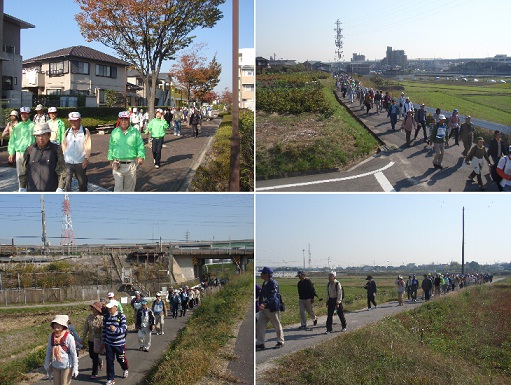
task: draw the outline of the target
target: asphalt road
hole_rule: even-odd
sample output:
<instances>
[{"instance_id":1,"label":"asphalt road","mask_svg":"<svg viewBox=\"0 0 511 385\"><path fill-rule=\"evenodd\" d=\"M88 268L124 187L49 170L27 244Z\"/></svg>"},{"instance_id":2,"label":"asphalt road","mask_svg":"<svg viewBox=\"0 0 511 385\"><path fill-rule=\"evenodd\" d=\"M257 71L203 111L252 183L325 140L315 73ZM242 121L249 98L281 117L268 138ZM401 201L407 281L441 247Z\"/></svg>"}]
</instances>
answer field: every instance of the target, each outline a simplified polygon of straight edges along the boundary
<instances>
[{"instance_id":1,"label":"asphalt road","mask_svg":"<svg viewBox=\"0 0 511 385\"><path fill-rule=\"evenodd\" d=\"M380 152L366 159L347 170L277 179L265 180L256 180L256 191L285 192L476 192L480 191L477 183L471 183L466 180L472 170L471 166L466 165L462 156L463 145L455 146L454 139L450 139L450 144L445 150L443 165L445 169L439 170L434 168L432 163L433 151L432 147L424 143L422 131L409 148L405 143L405 133L398 130L393 131L386 113L377 114L373 108L369 114L365 114L365 109L360 109L359 102L355 102L346 106L383 142ZM491 179L486 161L483 170L483 182L488 191L499 191L496 185ZM398 121L397 129L402 122Z\"/></svg>"},{"instance_id":2,"label":"asphalt road","mask_svg":"<svg viewBox=\"0 0 511 385\"><path fill-rule=\"evenodd\" d=\"M229 363L228 370L238 378L237 384L254 384L254 342L255 338L254 321L254 311L252 302L250 302L250 306L248 308L238 332L234 349L234 353L237 358Z\"/></svg>"},{"instance_id":3,"label":"asphalt road","mask_svg":"<svg viewBox=\"0 0 511 385\"><path fill-rule=\"evenodd\" d=\"M162 160L160 169L155 170L151 148L146 144L146 159L143 165L138 168L137 177L136 192L166 192L187 191L195 171L204 159L206 153L210 147L221 122L221 118L215 118L210 121L203 120L201 135L194 139L190 128L182 124L182 137L174 136L172 131L167 131L164 141L164 147L162 151ZM88 191L99 192L113 191L114 183L111 167L107 158L108 147L110 136L109 134L92 133L92 152L87 173L89 180ZM2 147L0 151L0 192L18 192L18 187L15 168L8 165L7 159L8 155L6 147ZM77 181L73 180L73 191L78 191ZM144 140L147 141L147 135L143 134Z\"/></svg>"}]
</instances>

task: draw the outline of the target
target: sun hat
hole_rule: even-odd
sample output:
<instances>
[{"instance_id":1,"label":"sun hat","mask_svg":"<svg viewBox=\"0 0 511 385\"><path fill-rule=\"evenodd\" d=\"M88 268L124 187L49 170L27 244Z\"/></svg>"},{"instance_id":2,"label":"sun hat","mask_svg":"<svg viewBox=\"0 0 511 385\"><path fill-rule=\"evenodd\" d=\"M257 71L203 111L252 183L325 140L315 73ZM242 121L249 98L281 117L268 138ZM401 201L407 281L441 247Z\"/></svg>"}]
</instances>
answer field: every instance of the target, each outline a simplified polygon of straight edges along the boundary
<instances>
[{"instance_id":1,"label":"sun hat","mask_svg":"<svg viewBox=\"0 0 511 385\"><path fill-rule=\"evenodd\" d=\"M51 325L53 328L53 324L56 323L66 328L68 327L69 317L66 315L56 315L52 322L51 320Z\"/></svg>"},{"instance_id":2,"label":"sun hat","mask_svg":"<svg viewBox=\"0 0 511 385\"><path fill-rule=\"evenodd\" d=\"M135 291L134 294L137 295L141 294L140 291Z\"/></svg>"},{"instance_id":3,"label":"sun hat","mask_svg":"<svg viewBox=\"0 0 511 385\"><path fill-rule=\"evenodd\" d=\"M478 137L477 139L478 143L479 141L483 141L484 143L484 138L482 137Z\"/></svg>"},{"instance_id":4,"label":"sun hat","mask_svg":"<svg viewBox=\"0 0 511 385\"><path fill-rule=\"evenodd\" d=\"M102 304L99 302L98 301L94 302L94 303L90 305L90 307L96 310L101 313L102 311Z\"/></svg>"},{"instance_id":5,"label":"sun hat","mask_svg":"<svg viewBox=\"0 0 511 385\"><path fill-rule=\"evenodd\" d=\"M81 119L81 114L78 112L70 112L68 116L68 120L77 120Z\"/></svg>"},{"instance_id":6,"label":"sun hat","mask_svg":"<svg viewBox=\"0 0 511 385\"><path fill-rule=\"evenodd\" d=\"M117 306L118 308L119 303L118 305L118 301L114 300L112 300L107 304L106 305L107 308L111 308L115 306Z\"/></svg>"},{"instance_id":7,"label":"sun hat","mask_svg":"<svg viewBox=\"0 0 511 385\"><path fill-rule=\"evenodd\" d=\"M47 133L51 133L51 129L50 129L48 124L46 123L42 123L40 124L36 124L34 127L33 136L35 136L42 135Z\"/></svg>"},{"instance_id":8,"label":"sun hat","mask_svg":"<svg viewBox=\"0 0 511 385\"><path fill-rule=\"evenodd\" d=\"M366 280L371 280L373 278L372 275L367 275Z\"/></svg>"},{"instance_id":9,"label":"sun hat","mask_svg":"<svg viewBox=\"0 0 511 385\"><path fill-rule=\"evenodd\" d=\"M43 108L42 104L38 104L35 109L35 111L43 110Z\"/></svg>"},{"instance_id":10,"label":"sun hat","mask_svg":"<svg viewBox=\"0 0 511 385\"><path fill-rule=\"evenodd\" d=\"M14 116L18 117L19 116L18 111L14 110L13 109L10 113L10 116Z\"/></svg>"},{"instance_id":11,"label":"sun hat","mask_svg":"<svg viewBox=\"0 0 511 385\"><path fill-rule=\"evenodd\" d=\"M336 277L336 272L334 271L332 271L328 274L333 276Z\"/></svg>"}]
</instances>

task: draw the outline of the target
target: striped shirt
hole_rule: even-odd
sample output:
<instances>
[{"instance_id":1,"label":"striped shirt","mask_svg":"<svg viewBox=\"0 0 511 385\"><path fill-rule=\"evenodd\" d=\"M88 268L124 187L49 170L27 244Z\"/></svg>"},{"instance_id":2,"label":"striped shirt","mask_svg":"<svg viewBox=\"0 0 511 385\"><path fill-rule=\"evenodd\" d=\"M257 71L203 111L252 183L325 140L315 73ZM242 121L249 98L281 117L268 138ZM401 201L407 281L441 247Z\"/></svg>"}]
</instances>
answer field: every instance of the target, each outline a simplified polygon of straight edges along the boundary
<instances>
[{"instance_id":1,"label":"striped shirt","mask_svg":"<svg viewBox=\"0 0 511 385\"><path fill-rule=\"evenodd\" d=\"M102 334L105 345L116 346L124 346L126 342L125 336L127 331L126 316L122 313L119 312L113 315L109 313L105 314L103 320L103 327ZM111 325L115 326L115 330L113 331L109 329Z\"/></svg>"}]
</instances>

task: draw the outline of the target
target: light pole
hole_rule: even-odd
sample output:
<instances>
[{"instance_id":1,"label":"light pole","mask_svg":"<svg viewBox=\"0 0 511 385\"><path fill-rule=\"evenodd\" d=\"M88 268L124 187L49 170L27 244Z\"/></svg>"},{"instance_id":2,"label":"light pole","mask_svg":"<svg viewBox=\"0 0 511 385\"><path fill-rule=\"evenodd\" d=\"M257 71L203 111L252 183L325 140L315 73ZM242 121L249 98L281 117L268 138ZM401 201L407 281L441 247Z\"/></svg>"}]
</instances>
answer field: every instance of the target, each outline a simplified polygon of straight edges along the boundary
<instances>
[{"instance_id":1,"label":"light pole","mask_svg":"<svg viewBox=\"0 0 511 385\"><path fill-rule=\"evenodd\" d=\"M240 191L240 152L239 119L239 81L238 77L239 71L239 0L233 0L232 5L232 76L233 98L232 121L232 134L230 142L230 166L229 191L233 192Z\"/></svg>"}]
</instances>

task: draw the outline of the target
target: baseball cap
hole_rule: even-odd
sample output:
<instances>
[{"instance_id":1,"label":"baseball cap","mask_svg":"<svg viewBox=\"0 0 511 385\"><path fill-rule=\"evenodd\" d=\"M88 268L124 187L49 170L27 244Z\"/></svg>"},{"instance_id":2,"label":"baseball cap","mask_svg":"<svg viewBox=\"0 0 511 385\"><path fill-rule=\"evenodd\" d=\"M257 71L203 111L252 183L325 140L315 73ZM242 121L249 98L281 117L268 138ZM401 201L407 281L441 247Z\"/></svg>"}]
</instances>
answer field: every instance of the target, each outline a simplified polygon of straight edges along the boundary
<instances>
[{"instance_id":1,"label":"baseball cap","mask_svg":"<svg viewBox=\"0 0 511 385\"><path fill-rule=\"evenodd\" d=\"M49 113L55 113L57 112L57 108L55 107L49 107L48 112Z\"/></svg>"},{"instance_id":2,"label":"baseball cap","mask_svg":"<svg viewBox=\"0 0 511 385\"><path fill-rule=\"evenodd\" d=\"M266 274L273 274L273 270L271 268L267 267L263 267L263 269L259 271L261 272L259 273Z\"/></svg>"},{"instance_id":3,"label":"baseball cap","mask_svg":"<svg viewBox=\"0 0 511 385\"><path fill-rule=\"evenodd\" d=\"M21 107L20 109L20 113L30 113L30 108L28 107Z\"/></svg>"},{"instance_id":4,"label":"baseball cap","mask_svg":"<svg viewBox=\"0 0 511 385\"><path fill-rule=\"evenodd\" d=\"M301 271L298 271L296 277L298 277L302 275L306 275L305 274L303 270L299 270Z\"/></svg>"},{"instance_id":5,"label":"baseball cap","mask_svg":"<svg viewBox=\"0 0 511 385\"><path fill-rule=\"evenodd\" d=\"M108 308L111 308L115 306L117 306L118 308L119 303L118 305L118 301L114 300L111 300L110 302L106 304L107 309Z\"/></svg>"},{"instance_id":6,"label":"baseball cap","mask_svg":"<svg viewBox=\"0 0 511 385\"><path fill-rule=\"evenodd\" d=\"M107 295L108 298L112 298L116 295L112 292L109 292Z\"/></svg>"},{"instance_id":7,"label":"baseball cap","mask_svg":"<svg viewBox=\"0 0 511 385\"><path fill-rule=\"evenodd\" d=\"M130 117L130 113L127 111L121 111L120 113L119 111L118 117L122 119L125 118L129 119Z\"/></svg>"},{"instance_id":8,"label":"baseball cap","mask_svg":"<svg viewBox=\"0 0 511 385\"><path fill-rule=\"evenodd\" d=\"M441 114L440 114L438 118L440 119L438 120L445 120L446 119L445 115Z\"/></svg>"},{"instance_id":9,"label":"baseball cap","mask_svg":"<svg viewBox=\"0 0 511 385\"><path fill-rule=\"evenodd\" d=\"M81 114L78 112L70 112L68 116L68 120L77 120L81 119Z\"/></svg>"}]
</instances>

